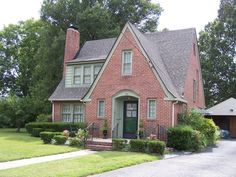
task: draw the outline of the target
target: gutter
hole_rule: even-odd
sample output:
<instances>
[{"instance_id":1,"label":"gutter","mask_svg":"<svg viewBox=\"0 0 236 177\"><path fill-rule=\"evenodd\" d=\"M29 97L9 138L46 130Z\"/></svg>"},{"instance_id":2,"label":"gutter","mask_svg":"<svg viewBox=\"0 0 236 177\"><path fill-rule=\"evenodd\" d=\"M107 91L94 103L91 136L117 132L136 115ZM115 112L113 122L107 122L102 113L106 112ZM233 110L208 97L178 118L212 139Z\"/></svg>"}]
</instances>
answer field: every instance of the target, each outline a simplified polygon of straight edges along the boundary
<instances>
[{"instance_id":1,"label":"gutter","mask_svg":"<svg viewBox=\"0 0 236 177\"><path fill-rule=\"evenodd\" d=\"M172 103L172 120L171 118L172 127L174 127L175 123L175 105L179 102L177 99L176 101Z\"/></svg>"}]
</instances>

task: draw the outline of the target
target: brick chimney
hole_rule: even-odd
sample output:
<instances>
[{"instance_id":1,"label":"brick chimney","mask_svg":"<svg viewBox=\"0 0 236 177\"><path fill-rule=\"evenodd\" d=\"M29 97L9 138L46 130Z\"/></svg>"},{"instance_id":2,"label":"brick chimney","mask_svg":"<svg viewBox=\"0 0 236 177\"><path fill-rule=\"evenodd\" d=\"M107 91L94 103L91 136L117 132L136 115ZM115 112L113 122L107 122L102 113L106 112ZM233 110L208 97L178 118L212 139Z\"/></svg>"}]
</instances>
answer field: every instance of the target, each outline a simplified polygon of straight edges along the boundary
<instances>
[{"instance_id":1,"label":"brick chimney","mask_svg":"<svg viewBox=\"0 0 236 177\"><path fill-rule=\"evenodd\" d=\"M79 31L75 28L73 27L71 27L67 29L65 45L64 59L64 63L63 76L66 72L66 62L71 60L74 59L74 58L80 47L80 35Z\"/></svg>"}]
</instances>

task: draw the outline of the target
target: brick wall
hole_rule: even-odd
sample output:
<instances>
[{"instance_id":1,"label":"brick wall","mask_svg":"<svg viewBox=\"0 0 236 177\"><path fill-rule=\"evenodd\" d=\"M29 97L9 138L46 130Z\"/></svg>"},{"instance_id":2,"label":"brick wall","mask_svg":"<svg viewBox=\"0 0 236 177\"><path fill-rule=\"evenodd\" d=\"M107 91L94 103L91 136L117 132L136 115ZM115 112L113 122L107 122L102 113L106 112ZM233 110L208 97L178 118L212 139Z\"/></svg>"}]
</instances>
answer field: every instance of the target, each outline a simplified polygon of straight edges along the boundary
<instances>
[{"instance_id":1,"label":"brick wall","mask_svg":"<svg viewBox=\"0 0 236 177\"><path fill-rule=\"evenodd\" d=\"M104 71L101 76L96 86L91 95L91 101L86 104L86 122L94 122L101 127L103 123L103 119L97 118L97 103L98 99L105 99L105 116L108 120L109 126L111 131L112 119L112 97L117 93L122 90L126 89L131 90L138 94L140 98L140 103L139 118L144 119L144 125L147 130L152 128L154 124L159 124L167 126L171 126L172 103L164 100L165 96L160 84L156 78L148 62L145 58L130 32L129 33L128 28L125 32L123 37L117 47ZM132 67L132 76L121 76L122 60L122 51L128 49L132 50L133 54ZM147 120L147 99L152 98L157 99L157 120ZM110 131L108 135L112 135Z\"/></svg>"},{"instance_id":2,"label":"brick wall","mask_svg":"<svg viewBox=\"0 0 236 177\"><path fill-rule=\"evenodd\" d=\"M54 120L54 122L58 122L61 121L61 102L53 102L53 107L54 111L53 109L54 116L53 114Z\"/></svg>"}]
</instances>

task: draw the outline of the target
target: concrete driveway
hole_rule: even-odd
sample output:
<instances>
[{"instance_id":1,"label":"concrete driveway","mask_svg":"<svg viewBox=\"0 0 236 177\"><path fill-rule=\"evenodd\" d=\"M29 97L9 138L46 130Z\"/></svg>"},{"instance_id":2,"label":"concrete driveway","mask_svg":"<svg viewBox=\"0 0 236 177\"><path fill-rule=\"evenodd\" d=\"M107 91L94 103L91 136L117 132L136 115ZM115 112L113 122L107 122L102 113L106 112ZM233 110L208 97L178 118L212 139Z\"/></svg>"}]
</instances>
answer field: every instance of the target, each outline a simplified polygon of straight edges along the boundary
<instances>
[{"instance_id":1,"label":"concrete driveway","mask_svg":"<svg viewBox=\"0 0 236 177\"><path fill-rule=\"evenodd\" d=\"M236 140L222 140L216 147L210 148L205 152L188 155L181 156L169 159L151 162L124 168L101 174L93 176L96 177L236 177Z\"/></svg>"}]
</instances>

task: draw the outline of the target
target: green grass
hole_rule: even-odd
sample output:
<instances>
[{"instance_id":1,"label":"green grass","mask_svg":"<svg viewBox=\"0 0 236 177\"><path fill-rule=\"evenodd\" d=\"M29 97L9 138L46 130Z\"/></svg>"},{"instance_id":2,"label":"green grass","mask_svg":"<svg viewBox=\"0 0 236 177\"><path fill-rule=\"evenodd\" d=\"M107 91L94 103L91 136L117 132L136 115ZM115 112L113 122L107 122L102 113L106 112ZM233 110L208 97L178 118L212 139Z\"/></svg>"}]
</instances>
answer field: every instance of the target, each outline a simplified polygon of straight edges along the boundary
<instances>
[{"instance_id":1,"label":"green grass","mask_svg":"<svg viewBox=\"0 0 236 177\"><path fill-rule=\"evenodd\" d=\"M42 156L62 153L74 151L78 150L78 148L68 147L69 146L49 145L43 144L43 142L38 138L32 137L27 133L26 133L24 129L21 133L17 133L15 129L0 129L0 162L28 158Z\"/></svg>"},{"instance_id":2,"label":"green grass","mask_svg":"<svg viewBox=\"0 0 236 177\"><path fill-rule=\"evenodd\" d=\"M100 152L95 154L81 157L61 160L44 163L21 167L12 169L4 170L0 171L0 176L3 177L32 177L30 176L37 177L75 177L86 176L116 169L123 167L159 159L160 157L147 154L127 152Z\"/></svg>"}]
</instances>

